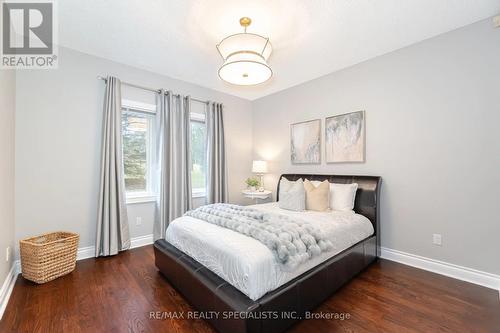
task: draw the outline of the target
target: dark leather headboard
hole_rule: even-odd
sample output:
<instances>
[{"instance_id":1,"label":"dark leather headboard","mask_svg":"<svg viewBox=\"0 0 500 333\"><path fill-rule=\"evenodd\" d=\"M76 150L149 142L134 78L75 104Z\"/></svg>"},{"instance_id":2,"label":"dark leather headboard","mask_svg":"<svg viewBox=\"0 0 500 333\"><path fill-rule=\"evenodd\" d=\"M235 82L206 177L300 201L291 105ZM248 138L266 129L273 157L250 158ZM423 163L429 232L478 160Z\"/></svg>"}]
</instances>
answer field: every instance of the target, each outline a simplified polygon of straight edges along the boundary
<instances>
[{"instance_id":1,"label":"dark leather headboard","mask_svg":"<svg viewBox=\"0 0 500 333\"><path fill-rule=\"evenodd\" d=\"M358 189L356 195L354 209L356 213L366 216L372 223L377 237L377 245L380 245L379 238L379 215L380 207L379 197L381 182L381 177L375 176L362 176L340 175L329 175L307 174L281 174L280 179L284 177L290 181L294 181L300 178L305 179L322 181L327 180L332 183L339 183L343 184L358 183ZM277 201L279 201L279 181L278 183L276 195Z\"/></svg>"}]
</instances>

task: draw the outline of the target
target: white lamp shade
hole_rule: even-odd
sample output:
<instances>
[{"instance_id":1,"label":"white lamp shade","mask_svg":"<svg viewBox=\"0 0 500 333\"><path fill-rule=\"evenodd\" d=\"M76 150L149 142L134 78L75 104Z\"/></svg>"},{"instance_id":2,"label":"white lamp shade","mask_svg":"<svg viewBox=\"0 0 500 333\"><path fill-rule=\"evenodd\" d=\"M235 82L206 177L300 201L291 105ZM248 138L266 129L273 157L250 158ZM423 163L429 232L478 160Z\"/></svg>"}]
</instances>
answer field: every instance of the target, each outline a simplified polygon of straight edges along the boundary
<instances>
[{"instance_id":1,"label":"white lamp shade","mask_svg":"<svg viewBox=\"0 0 500 333\"><path fill-rule=\"evenodd\" d=\"M256 34L248 33L239 33L227 37L218 44L217 48L224 61L218 72L221 79L227 82L238 85L255 85L267 81L273 74L271 69L266 62L272 51L272 46L268 38Z\"/></svg>"},{"instance_id":2,"label":"white lamp shade","mask_svg":"<svg viewBox=\"0 0 500 333\"><path fill-rule=\"evenodd\" d=\"M265 161L253 161L252 170L253 173L264 174L262 173L267 173L268 169L267 168L267 162Z\"/></svg>"},{"instance_id":3,"label":"white lamp shade","mask_svg":"<svg viewBox=\"0 0 500 333\"><path fill-rule=\"evenodd\" d=\"M240 54L235 54L227 59L219 70L219 75L221 79L232 84L241 85L253 85L265 82L272 77L272 71L265 61L258 56L253 54L244 54L243 58Z\"/></svg>"},{"instance_id":4,"label":"white lamp shade","mask_svg":"<svg viewBox=\"0 0 500 333\"><path fill-rule=\"evenodd\" d=\"M261 56L266 62L272 51L272 46L268 38L256 34L248 33L239 33L227 37L222 40L217 46L219 52L224 60L228 60L226 59L233 54L238 53L255 53Z\"/></svg>"}]
</instances>

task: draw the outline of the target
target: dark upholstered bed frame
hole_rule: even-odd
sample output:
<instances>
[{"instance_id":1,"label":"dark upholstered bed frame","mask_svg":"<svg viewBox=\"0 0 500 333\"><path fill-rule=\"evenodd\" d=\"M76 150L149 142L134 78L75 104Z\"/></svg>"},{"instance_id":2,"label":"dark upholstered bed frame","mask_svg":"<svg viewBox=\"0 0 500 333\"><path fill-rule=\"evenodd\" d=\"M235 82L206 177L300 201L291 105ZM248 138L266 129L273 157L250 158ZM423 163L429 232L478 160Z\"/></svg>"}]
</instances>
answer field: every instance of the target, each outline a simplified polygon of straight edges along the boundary
<instances>
[{"instance_id":1,"label":"dark upholstered bed frame","mask_svg":"<svg viewBox=\"0 0 500 333\"><path fill-rule=\"evenodd\" d=\"M334 292L372 263L378 257L380 244L379 219L379 195L381 178L372 176L318 175L304 174L284 174L280 178L284 177L290 180L305 179L322 181L326 179L333 183L358 183L354 211L365 216L372 222L375 234L336 255L255 301L249 298L234 287L189 256L162 239L155 242L154 247L156 265L160 271L197 311L205 312L213 311L219 315L211 315L209 321L218 331L231 333L242 332L282 332L301 319L306 311L310 311L319 305ZM277 201L279 198L279 184L278 182Z\"/></svg>"}]
</instances>

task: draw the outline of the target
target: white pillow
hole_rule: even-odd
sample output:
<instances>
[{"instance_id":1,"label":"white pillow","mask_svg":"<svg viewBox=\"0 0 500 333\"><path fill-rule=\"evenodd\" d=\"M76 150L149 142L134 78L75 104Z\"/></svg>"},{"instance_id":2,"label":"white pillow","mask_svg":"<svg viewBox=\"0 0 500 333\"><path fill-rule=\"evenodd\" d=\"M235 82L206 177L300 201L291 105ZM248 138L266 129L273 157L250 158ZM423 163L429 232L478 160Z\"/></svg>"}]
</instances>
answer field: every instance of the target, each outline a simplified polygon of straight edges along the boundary
<instances>
[{"instance_id":1,"label":"white pillow","mask_svg":"<svg viewBox=\"0 0 500 333\"><path fill-rule=\"evenodd\" d=\"M330 207L332 210L343 211L352 211L354 208L355 198L358 185L357 183L346 184L330 183Z\"/></svg>"},{"instance_id":2,"label":"white pillow","mask_svg":"<svg viewBox=\"0 0 500 333\"><path fill-rule=\"evenodd\" d=\"M278 206L283 209L291 210L296 211L301 211L305 210L305 191L302 178L301 178L294 182L290 181L283 177L280 182L279 199Z\"/></svg>"},{"instance_id":3,"label":"white pillow","mask_svg":"<svg viewBox=\"0 0 500 333\"><path fill-rule=\"evenodd\" d=\"M356 192L358 187L358 183L344 184L334 183L330 183L329 206L331 210L344 211L353 211L355 200ZM311 183L316 186L317 186L322 182L318 181L312 181Z\"/></svg>"}]
</instances>

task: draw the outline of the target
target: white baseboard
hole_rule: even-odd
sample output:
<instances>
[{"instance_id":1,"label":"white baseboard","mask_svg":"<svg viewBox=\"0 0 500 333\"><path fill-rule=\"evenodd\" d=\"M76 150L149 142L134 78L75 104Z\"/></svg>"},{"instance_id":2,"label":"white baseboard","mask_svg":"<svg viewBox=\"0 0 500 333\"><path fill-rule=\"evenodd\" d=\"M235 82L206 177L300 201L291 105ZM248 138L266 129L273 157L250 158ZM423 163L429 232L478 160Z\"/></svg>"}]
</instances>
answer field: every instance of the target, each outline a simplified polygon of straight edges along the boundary
<instances>
[{"instance_id":1,"label":"white baseboard","mask_svg":"<svg viewBox=\"0 0 500 333\"><path fill-rule=\"evenodd\" d=\"M0 320L1 320L4 312L8 303L10 296L14 287L19 268L17 267L18 265L16 260L12 265L11 269L7 275L5 280L0 290Z\"/></svg>"},{"instance_id":2,"label":"white baseboard","mask_svg":"<svg viewBox=\"0 0 500 333\"><path fill-rule=\"evenodd\" d=\"M131 244L130 249L131 249L148 245L153 244L154 240L153 236L151 233L150 235L142 236L131 238L130 242ZM94 246L91 246L87 247L79 248L77 252L77 260L79 260L96 257L95 256L95 248Z\"/></svg>"},{"instance_id":3,"label":"white baseboard","mask_svg":"<svg viewBox=\"0 0 500 333\"><path fill-rule=\"evenodd\" d=\"M77 260L80 260L95 257L95 247L93 246L88 246L90 247L86 247L78 248L77 253Z\"/></svg>"},{"instance_id":4,"label":"white baseboard","mask_svg":"<svg viewBox=\"0 0 500 333\"><path fill-rule=\"evenodd\" d=\"M16 260L13 265L6 278L0 291L0 320L6 307L16 281L17 276L21 271L20 264L20 260ZM154 240L153 235L151 234L149 235L131 238L131 244L130 249L136 248L148 245L153 244ZM95 246L90 246L88 247L82 247L77 250L77 260L87 259L95 257Z\"/></svg>"},{"instance_id":5,"label":"white baseboard","mask_svg":"<svg viewBox=\"0 0 500 333\"><path fill-rule=\"evenodd\" d=\"M445 262L424 257L396 250L383 247L381 247L381 258L397 262L432 272L454 278L483 286L500 291L500 275L493 274L469 268Z\"/></svg>"},{"instance_id":6,"label":"white baseboard","mask_svg":"<svg viewBox=\"0 0 500 333\"><path fill-rule=\"evenodd\" d=\"M153 244L154 242L154 238L153 234L151 234L149 235L137 237L131 239L131 249L140 247Z\"/></svg>"}]
</instances>

